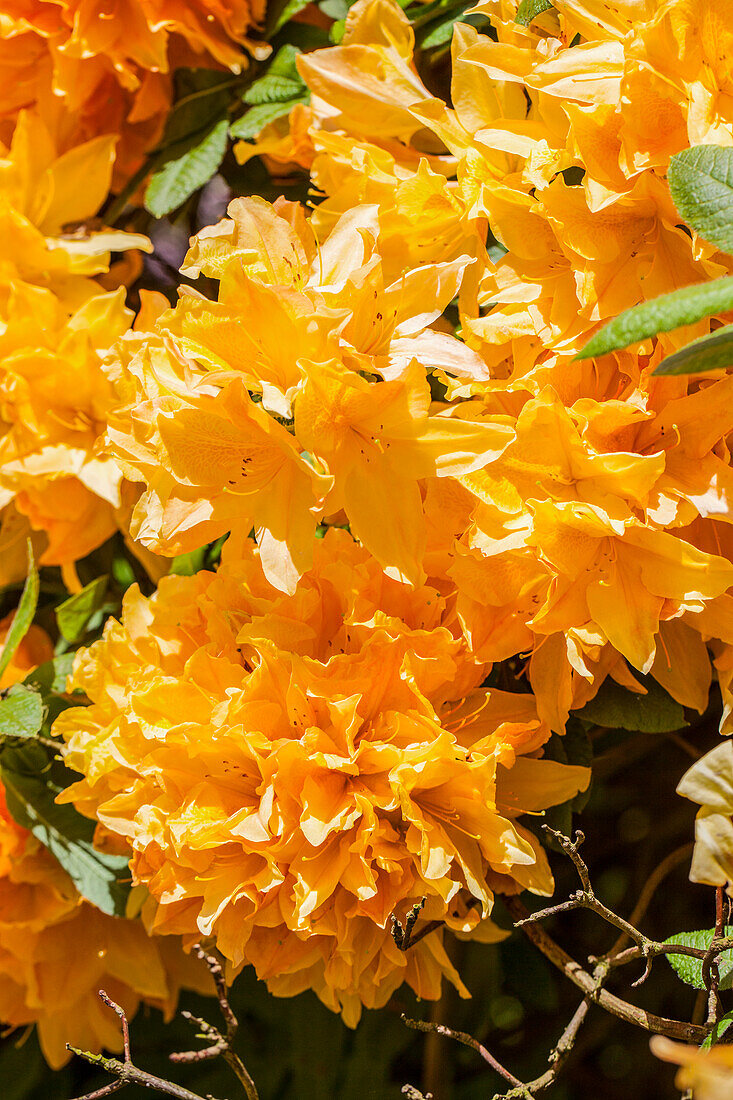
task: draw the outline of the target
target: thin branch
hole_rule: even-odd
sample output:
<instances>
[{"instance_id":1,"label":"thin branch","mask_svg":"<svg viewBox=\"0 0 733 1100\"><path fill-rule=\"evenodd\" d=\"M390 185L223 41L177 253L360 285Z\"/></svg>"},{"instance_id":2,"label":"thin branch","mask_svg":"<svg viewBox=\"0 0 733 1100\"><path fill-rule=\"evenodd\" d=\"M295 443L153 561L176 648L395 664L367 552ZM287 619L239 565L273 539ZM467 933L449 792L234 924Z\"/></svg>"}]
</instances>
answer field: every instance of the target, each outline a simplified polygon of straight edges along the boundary
<instances>
[{"instance_id":1,"label":"thin branch","mask_svg":"<svg viewBox=\"0 0 733 1100\"><path fill-rule=\"evenodd\" d=\"M544 1074L532 1081L501 1095L494 1096L493 1100L523 1100L547 1089L555 1082L567 1059L573 1047L579 1031L586 1018L590 1004L590 998L585 998L579 1005L556 1045L548 1056L549 1068Z\"/></svg>"},{"instance_id":2,"label":"thin branch","mask_svg":"<svg viewBox=\"0 0 733 1100\"><path fill-rule=\"evenodd\" d=\"M708 1029L683 1022L660 1017L627 1002L599 987L597 979L587 971L552 939L540 924L525 920L531 915L518 897L505 895L503 899L508 910L516 923L548 960L593 1001L612 1014L637 1027L683 1041L700 1045L707 1036ZM610 968L612 961L607 959L598 963Z\"/></svg>"},{"instance_id":3,"label":"thin branch","mask_svg":"<svg viewBox=\"0 0 733 1100\"><path fill-rule=\"evenodd\" d=\"M105 992L100 990L99 995L101 1000L119 1016L122 1026L124 1054L124 1061L83 1051L67 1044L68 1049L91 1064L107 1071L117 1079L91 1093L86 1094L77 1100L96 1100L114 1093L131 1084L137 1084L145 1088L173 1097L177 1100L205 1100L201 1096L176 1084L157 1077L135 1066L131 1058L128 1021L123 1009L110 998Z\"/></svg>"},{"instance_id":4,"label":"thin branch","mask_svg":"<svg viewBox=\"0 0 733 1100\"><path fill-rule=\"evenodd\" d=\"M227 985L222 965L216 956L205 951L200 944L196 944L193 949L208 968L213 978L220 1009L226 1028L225 1034L209 1023L187 1012L181 1013L185 1018L199 1028L198 1037L208 1040L210 1045L202 1049L174 1053L169 1056L174 1063L193 1063L221 1056L231 1068L243 1086L247 1100L259 1100L255 1083L245 1066L242 1060L233 1048L233 1043L239 1027L238 1020L229 1002Z\"/></svg>"},{"instance_id":5,"label":"thin branch","mask_svg":"<svg viewBox=\"0 0 733 1100\"><path fill-rule=\"evenodd\" d=\"M521 1082L495 1059L493 1055L477 1040L468 1034L435 1022L411 1019L402 1013L401 1017L404 1023L411 1029L423 1032L435 1033L452 1039L476 1051L491 1068L500 1076L514 1086L521 1086Z\"/></svg>"},{"instance_id":6,"label":"thin branch","mask_svg":"<svg viewBox=\"0 0 733 1100\"><path fill-rule=\"evenodd\" d=\"M718 989L720 977L719 973L718 956L721 950L721 945L727 942L724 937L724 918L723 914L724 896L723 887L716 887L716 906L715 929L712 941L703 961L702 968L703 983L707 992L707 1023L710 1028L717 1022L719 1011Z\"/></svg>"}]
</instances>

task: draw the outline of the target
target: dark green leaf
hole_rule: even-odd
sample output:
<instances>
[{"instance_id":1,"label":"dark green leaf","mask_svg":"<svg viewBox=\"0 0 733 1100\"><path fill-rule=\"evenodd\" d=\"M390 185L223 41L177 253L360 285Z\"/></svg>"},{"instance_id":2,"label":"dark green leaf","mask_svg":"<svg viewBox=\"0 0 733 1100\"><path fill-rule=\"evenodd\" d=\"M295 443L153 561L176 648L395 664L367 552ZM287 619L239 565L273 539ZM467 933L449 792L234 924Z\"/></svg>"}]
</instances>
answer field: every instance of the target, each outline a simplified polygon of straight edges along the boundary
<instances>
[{"instance_id":1,"label":"dark green leaf","mask_svg":"<svg viewBox=\"0 0 733 1100\"><path fill-rule=\"evenodd\" d=\"M23 685L39 693L44 697L54 694L65 694L67 681L73 666L75 653L65 653L37 667L23 680Z\"/></svg>"},{"instance_id":2,"label":"dark green leaf","mask_svg":"<svg viewBox=\"0 0 733 1100\"><path fill-rule=\"evenodd\" d=\"M130 877L126 858L99 852L93 846L94 822L81 816L71 805L58 805L54 800L76 777L59 762L51 762L47 752L38 743L27 743L19 747L4 745L0 754L0 773L5 790L8 810L19 825L28 829L55 857L67 872L82 896L103 911L113 916L124 916L129 887L125 881Z\"/></svg>"},{"instance_id":3,"label":"dark green leaf","mask_svg":"<svg viewBox=\"0 0 733 1100\"><path fill-rule=\"evenodd\" d=\"M93 615L104 605L108 584L108 577L104 575L95 579L56 608L56 617L59 630L63 638L72 645L81 639L87 631L89 622Z\"/></svg>"},{"instance_id":4,"label":"dark green leaf","mask_svg":"<svg viewBox=\"0 0 733 1100\"><path fill-rule=\"evenodd\" d=\"M470 0L466 2L459 2L448 5L440 16L426 24L416 36L418 46L425 50L434 48L443 45L451 40L455 23L460 20L473 4Z\"/></svg>"},{"instance_id":5,"label":"dark green leaf","mask_svg":"<svg viewBox=\"0 0 733 1100\"><path fill-rule=\"evenodd\" d=\"M283 102L269 103L264 103L253 106L240 118L230 126L230 137L248 140L254 139L266 125L289 113L294 106L299 103L307 102L308 98L305 94L297 98Z\"/></svg>"},{"instance_id":6,"label":"dark green leaf","mask_svg":"<svg viewBox=\"0 0 733 1100\"><path fill-rule=\"evenodd\" d=\"M293 44L286 44L276 54L264 75L252 83L243 96L244 101L251 105L256 105L285 102L299 97L307 90L297 68L297 59L301 51Z\"/></svg>"},{"instance_id":7,"label":"dark green leaf","mask_svg":"<svg viewBox=\"0 0 733 1100\"><path fill-rule=\"evenodd\" d=\"M226 116L230 100L230 90L236 83L231 74L209 69L180 69L175 72L176 100L167 120L163 138L156 151L166 150L196 136L200 136Z\"/></svg>"},{"instance_id":8,"label":"dark green leaf","mask_svg":"<svg viewBox=\"0 0 733 1100\"><path fill-rule=\"evenodd\" d=\"M0 738L14 737L19 738L28 738L36 736L41 729L44 717L44 710L41 697L38 693L16 684L0 702Z\"/></svg>"},{"instance_id":9,"label":"dark green leaf","mask_svg":"<svg viewBox=\"0 0 733 1100\"><path fill-rule=\"evenodd\" d=\"M705 990L702 971L703 965L702 960L682 955L665 955L666 959L684 983L700 990ZM710 947L714 934L714 930L700 930L676 934L663 942L670 944L678 944L705 950ZM718 963L720 980L719 989L729 989L733 981L733 957L730 950L718 955ZM725 935L730 936L733 931L733 927L728 926L725 930Z\"/></svg>"},{"instance_id":10,"label":"dark green leaf","mask_svg":"<svg viewBox=\"0 0 733 1100\"><path fill-rule=\"evenodd\" d=\"M672 197L680 214L699 235L725 252L733 252L733 148L713 145L704 145L686 149L672 157L668 172L668 178Z\"/></svg>"},{"instance_id":11,"label":"dark green leaf","mask_svg":"<svg viewBox=\"0 0 733 1100\"><path fill-rule=\"evenodd\" d=\"M552 9L552 3L548 0L522 0L517 11L515 18L515 22L523 26L529 26L534 19L545 12Z\"/></svg>"},{"instance_id":12,"label":"dark green leaf","mask_svg":"<svg viewBox=\"0 0 733 1100\"><path fill-rule=\"evenodd\" d=\"M228 119L224 118L199 137L182 142L168 151L170 157L163 166L153 173L145 194L145 208L155 217L162 217L176 209L193 193L215 175L226 153L228 133Z\"/></svg>"},{"instance_id":13,"label":"dark green leaf","mask_svg":"<svg viewBox=\"0 0 733 1100\"><path fill-rule=\"evenodd\" d=\"M31 541L29 538L27 543L28 565L28 572L19 604L7 633L4 646L0 654L0 677L5 672L18 646L25 636L33 621L38 601L39 587L39 579L34 560Z\"/></svg>"},{"instance_id":14,"label":"dark green leaf","mask_svg":"<svg viewBox=\"0 0 733 1100\"><path fill-rule=\"evenodd\" d=\"M297 14L307 6L311 0L270 0L267 17L266 36L269 39Z\"/></svg>"},{"instance_id":15,"label":"dark green leaf","mask_svg":"<svg viewBox=\"0 0 733 1100\"><path fill-rule=\"evenodd\" d=\"M586 722L603 726L612 729L623 729L649 733L663 733L678 730L686 726L683 708L664 691L653 679L648 678L643 682L647 689L646 695L630 691L609 678L604 681L597 695L580 710L575 712L575 716Z\"/></svg>"},{"instance_id":16,"label":"dark green leaf","mask_svg":"<svg viewBox=\"0 0 733 1100\"><path fill-rule=\"evenodd\" d=\"M592 337L576 358L581 359L602 356L663 332L667 332L697 322L703 318L733 309L733 276L725 276L709 282L686 287L643 303L622 313Z\"/></svg>"},{"instance_id":17,"label":"dark green leaf","mask_svg":"<svg viewBox=\"0 0 733 1100\"><path fill-rule=\"evenodd\" d=\"M733 1012L730 1012L715 1023L711 1031L703 1042L701 1047L704 1051L720 1041L733 1023Z\"/></svg>"},{"instance_id":18,"label":"dark green leaf","mask_svg":"<svg viewBox=\"0 0 733 1100\"><path fill-rule=\"evenodd\" d=\"M721 328L692 342L677 352L665 358L654 371L654 375L672 375L695 374L726 369L733 366L733 324Z\"/></svg>"}]
</instances>

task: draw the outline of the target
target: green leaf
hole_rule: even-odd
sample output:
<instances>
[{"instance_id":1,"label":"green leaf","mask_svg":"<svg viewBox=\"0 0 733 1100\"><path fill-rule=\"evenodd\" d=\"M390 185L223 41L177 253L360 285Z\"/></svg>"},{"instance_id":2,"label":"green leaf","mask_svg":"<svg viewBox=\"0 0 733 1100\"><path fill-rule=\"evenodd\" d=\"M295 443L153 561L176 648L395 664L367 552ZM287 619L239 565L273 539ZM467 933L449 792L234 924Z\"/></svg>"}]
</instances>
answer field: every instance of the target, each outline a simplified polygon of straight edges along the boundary
<instances>
[{"instance_id":1,"label":"green leaf","mask_svg":"<svg viewBox=\"0 0 733 1100\"><path fill-rule=\"evenodd\" d=\"M16 684L0 702L0 738L34 738L42 728L44 717L44 710L41 697L37 692Z\"/></svg>"},{"instance_id":2,"label":"green leaf","mask_svg":"<svg viewBox=\"0 0 733 1100\"><path fill-rule=\"evenodd\" d=\"M728 253L733 252L733 148L712 145L687 148L671 158L668 177L672 197L680 214L701 237Z\"/></svg>"},{"instance_id":3,"label":"green leaf","mask_svg":"<svg viewBox=\"0 0 733 1100\"><path fill-rule=\"evenodd\" d=\"M264 103L253 106L240 118L231 124L229 132L232 138L239 138L247 140L254 140L265 126L290 112L296 104L307 102L310 97L306 95L302 95L294 99L283 102L269 103Z\"/></svg>"},{"instance_id":4,"label":"green leaf","mask_svg":"<svg viewBox=\"0 0 733 1100\"><path fill-rule=\"evenodd\" d=\"M175 74L175 102L167 120L162 141L153 153L162 153L190 139L201 136L227 114L230 100L230 90L237 82L229 73L206 69L178 69Z\"/></svg>"},{"instance_id":5,"label":"green leaf","mask_svg":"<svg viewBox=\"0 0 733 1100\"><path fill-rule=\"evenodd\" d=\"M665 955L666 959L684 983L700 990L705 990L702 971L703 965L702 960L682 955ZM714 934L714 930L699 930L697 931L679 933L663 941L668 944L678 944L705 950L710 947ZM720 981L719 986L721 990L730 988L733 983L733 956L730 950L718 955L718 962ZM729 926L725 930L725 935L730 936L733 932L733 927Z\"/></svg>"},{"instance_id":6,"label":"green leaf","mask_svg":"<svg viewBox=\"0 0 733 1100\"><path fill-rule=\"evenodd\" d=\"M299 97L307 90L297 68L297 59L301 51L295 46L288 43L281 48L275 56L264 75L252 83L243 96L244 102L251 105L257 105L286 102Z\"/></svg>"},{"instance_id":7,"label":"green leaf","mask_svg":"<svg viewBox=\"0 0 733 1100\"><path fill-rule=\"evenodd\" d=\"M108 577L104 575L95 579L56 608L56 617L59 630L63 638L72 645L81 639L87 631L89 621L96 612L104 605L108 584Z\"/></svg>"},{"instance_id":8,"label":"green leaf","mask_svg":"<svg viewBox=\"0 0 733 1100\"><path fill-rule=\"evenodd\" d=\"M4 646L0 654L0 677L5 672L15 652L31 625L37 608L39 589L39 579L34 560L31 541L29 538L27 544L28 566L28 572L19 604L7 633Z\"/></svg>"},{"instance_id":9,"label":"green leaf","mask_svg":"<svg viewBox=\"0 0 733 1100\"><path fill-rule=\"evenodd\" d=\"M178 555L172 559L169 574L184 576L191 576L201 570L205 567L208 546L205 545L192 551Z\"/></svg>"},{"instance_id":10,"label":"green leaf","mask_svg":"<svg viewBox=\"0 0 733 1100\"><path fill-rule=\"evenodd\" d=\"M160 218L178 208L192 194L214 176L220 166L226 152L228 133L228 118L223 118L202 135L180 143L169 150L170 157L163 166L154 172L147 187L144 203L146 210L154 216Z\"/></svg>"},{"instance_id":11,"label":"green leaf","mask_svg":"<svg viewBox=\"0 0 733 1100\"><path fill-rule=\"evenodd\" d=\"M647 690L647 695L631 692L608 677L604 682L596 696L581 709L574 712L575 716L583 721L613 729L623 729L649 733L660 733L676 731L687 725L682 706L674 700L651 678L644 679L643 683Z\"/></svg>"},{"instance_id":12,"label":"green leaf","mask_svg":"<svg viewBox=\"0 0 733 1100\"><path fill-rule=\"evenodd\" d=\"M120 881L130 878L127 858L99 852L93 846L94 822L81 816L71 805L58 805L54 799L76 778L59 761L50 762L47 752L40 745L31 742L18 747L4 745L0 754L0 773L5 790L8 810L17 823L31 832L55 857L70 876L81 895L104 912L114 916L124 916L130 883Z\"/></svg>"},{"instance_id":13,"label":"green leaf","mask_svg":"<svg viewBox=\"0 0 733 1100\"><path fill-rule=\"evenodd\" d=\"M459 0L459 2L447 5L443 13L437 18L427 23L416 36L416 40L419 47L425 50L435 48L442 45L451 40L455 23L474 5L471 1L465 2Z\"/></svg>"},{"instance_id":14,"label":"green leaf","mask_svg":"<svg viewBox=\"0 0 733 1100\"><path fill-rule=\"evenodd\" d=\"M534 19L545 12L552 9L553 6L550 0L522 0L517 11L515 18L515 22L523 26L529 26Z\"/></svg>"},{"instance_id":15,"label":"green leaf","mask_svg":"<svg viewBox=\"0 0 733 1100\"><path fill-rule=\"evenodd\" d=\"M67 680L72 671L75 654L71 652L60 655L34 669L23 681L23 685L41 694L44 698L49 695L62 695L66 693Z\"/></svg>"},{"instance_id":16,"label":"green leaf","mask_svg":"<svg viewBox=\"0 0 733 1100\"><path fill-rule=\"evenodd\" d=\"M602 356L663 332L667 332L696 322L706 317L733 309L733 276L724 276L710 282L689 286L640 304L624 312L595 334L575 358L580 359Z\"/></svg>"},{"instance_id":17,"label":"green leaf","mask_svg":"<svg viewBox=\"0 0 733 1100\"><path fill-rule=\"evenodd\" d=\"M733 366L733 324L723 327L692 342L673 354L662 360L653 373L657 375L677 375L702 373L722 370Z\"/></svg>"},{"instance_id":18,"label":"green leaf","mask_svg":"<svg viewBox=\"0 0 733 1100\"><path fill-rule=\"evenodd\" d=\"M322 0L318 5L319 10L328 17L335 20L345 20L349 10L352 5L346 0Z\"/></svg>"},{"instance_id":19,"label":"green leaf","mask_svg":"<svg viewBox=\"0 0 733 1100\"><path fill-rule=\"evenodd\" d=\"M275 0L271 0L268 9L265 37L269 39L281 29L286 23L307 6L310 0Z\"/></svg>"},{"instance_id":20,"label":"green leaf","mask_svg":"<svg viewBox=\"0 0 733 1100\"><path fill-rule=\"evenodd\" d=\"M717 1021L708 1035L703 1042L700 1049L705 1050L720 1042L723 1037L733 1023L733 1012L730 1012Z\"/></svg>"}]
</instances>

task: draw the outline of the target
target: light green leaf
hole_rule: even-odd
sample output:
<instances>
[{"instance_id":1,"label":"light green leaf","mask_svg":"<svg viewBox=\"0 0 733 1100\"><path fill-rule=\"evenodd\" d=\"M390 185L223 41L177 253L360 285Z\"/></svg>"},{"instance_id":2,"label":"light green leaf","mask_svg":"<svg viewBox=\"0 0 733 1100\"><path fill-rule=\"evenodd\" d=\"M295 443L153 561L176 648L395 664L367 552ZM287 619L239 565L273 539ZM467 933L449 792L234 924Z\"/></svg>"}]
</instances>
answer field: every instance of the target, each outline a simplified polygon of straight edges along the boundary
<instances>
[{"instance_id":1,"label":"light green leaf","mask_svg":"<svg viewBox=\"0 0 733 1100\"><path fill-rule=\"evenodd\" d=\"M0 654L0 677L5 672L15 652L31 625L37 608L39 589L39 577L35 565L31 541L29 538L27 544L28 566L28 572L20 601L9 629L7 633L4 646Z\"/></svg>"},{"instance_id":2,"label":"light green leaf","mask_svg":"<svg viewBox=\"0 0 733 1100\"><path fill-rule=\"evenodd\" d=\"M700 990L705 990L702 971L702 960L682 955L664 955L666 959L684 983ZM663 941L668 944L678 944L705 950L710 947L714 934L714 930L699 930L697 931L679 933ZM718 987L722 990L730 988L733 981L733 956L730 950L719 954L718 961L720 982ZM733 932L733 927L727 926L724 934L729 937Z\"/></svg>"},{"instance_id":3,"label":"light green leaf","mask_svg":"<svg viewBox=\"0 0 733 1100\"><path fill-rule=\"evenodd\" d=\"M181 206L187 198L211 179L217 171L226 153L229 122L224 117L202 135L180 143L169 150L170 159L152 175L145 194L145 209L155 217L162 217Z\"/></svg>"},{"instance_id":4,"label":"light green leaf","mask_svg":"<svg viewBox=\"0 0 733 1100\"><path fill-rule=\"evenodd\" d=\"M81 639L87 631L89 620L104 604L108 585L108 577L104 575L97 578L57 607L56 612L57 624L62 637L72 645Z\"/></svg>"},{"instance_id":5,"label":"light green leaf","mask_svg":"<svg viewBox=\"0 0 733 1100\"><path fill-rule=\"evenodd\" d=\"M266 125L289 113L296 104L307 102L310 96L304 94L294 99L283 102L269 103L264 103L253 106L230 126L230 137L248 140L254 140Z\"/></svg>"},{"instance_id":6,"label":"light green leaf","mask_svg":"<svg viewBox=\"0 0 733 1100\"><path fill-rule=\"evenodd\" d=\"M575 358L582 359L602 356L663 332L667 332L697 322L703 318L733 309L733 276L724 276L710 282L686 287L643 303L624 312L595 334Z\"/></svg>"},{"instance_id":7,"label":"light green leaf","mask_svg":"<svg viewBox=\"0 0 733 1100\"><path fill-rule=\"evenodd\" d=\"M552 3L548 0L522 0L517 11L515 18L515 22L523 26L529 26L534 19L545 12L552 9Z\"/></svg>"},{"instance_id":8,"label":"light green leaf","mask_svg":"<svg viewBox=\"0 0 733 1100\"><path fill-rule=\"evenodd\" d=\"M672 157L668 172L668 179L673 200L680 214L699 235L725 252L733 253L733 148L713 145L704 145L686 149Z\"/></svg>"},{"instance_id":9,"label":"light green leaf","mask_svg":"<svg viewBox=\"0 0 733 1100\"><path fill-rule=\"evenodd\" d=\"M723 327L692 342L673 354L662 360L653 373L657 375L673 375L694 374L727 369L733 365L733 324Z\"/></svg>"},{"instance_id":10,"label":"light green leaf","mask_svg":"<svg viewBox=\"0 0 733 1100\"><path fill-rule=\"evenodd\" d=\"M44 710L41 696L36 692L20 685L15 685L0 702L0 738L34 738L42 728L44 717Z\"/></svg>"},{"instance_id":11,"label":"light green leaf","mask_svg":"<svg viewBox=\"0 0 733 1100\"><path fill-rule=\"evenodd\" d=\"M574 712L575 716L583 721L613 729L623 729L649 733L660 733L676 731L687 725L681 705L674 700L651 677L643 681L647 691L646 695L630 691L609 678L604 682L596 696L581 709Z\"/></svg>"},{"instance_id":12,"label":"light green leaf","mask_svg":"<svg viewBox=\"0 0 733 1100\"><path fill-rule=\"evenodd\" d=\"M81 816L71 805L57 805L54 798L76 777L57 761L51 762L47 753L39 744L30 742L18 747L4 746L0 754L0 773L5 790L8 810L19 825L29 830L55 857L67 872L82 896L104 912L114 916L124 916L130 887L126 881L129 877L128 861L122 857L99 852L93 847L94 822Z\"/></svg>"}]
</instances>

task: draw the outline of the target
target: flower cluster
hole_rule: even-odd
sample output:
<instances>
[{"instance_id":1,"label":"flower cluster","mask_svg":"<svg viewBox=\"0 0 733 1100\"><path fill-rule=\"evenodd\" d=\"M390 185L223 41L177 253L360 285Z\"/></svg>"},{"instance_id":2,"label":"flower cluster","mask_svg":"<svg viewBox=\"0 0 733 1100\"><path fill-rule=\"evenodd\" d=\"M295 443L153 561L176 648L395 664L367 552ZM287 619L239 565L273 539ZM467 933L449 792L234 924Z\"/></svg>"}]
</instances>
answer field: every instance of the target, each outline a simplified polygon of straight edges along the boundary
<instances>
[{"instance_id":1,"label":"flower cluster","mask_svg":"<svg viewBox=\"0 0 733 1100\"><path fill-rule=\"evenodd\" d=\"M180 940L151 938L140 920L126 920L109 916L85 901L59 863L30 832L18 825L8 810L5 789L0 781L0 1017L4 1025L23 1027L36 1023L41 1047L50 1066L59 1067L70 1059L67 1043L93 1052L122 1049L121 1034L97 995L102 987L132 1016L142 1001L173 1015L181 986L209 993L206 973L181 951ZM34 625L21 643L0 682L3 689L19 681L53 654L50 638ZM5 641L12 616L0 621L0 645Z\"/></svg>"},{"instance_id":2,"label":"flower cluster","mask_svg":"<svg viewBox=\"0 0 733 1100\"><path fill-rule=\"evenodd\" d=\"M485 369L471 378L417 356L445 385L451 417L502 420L515 436L498 461L456 475L450 488L443 483L440 515L454 536L443 546L440 567L455 587L465 633L476 653L488 662L527 652L528 675L543 717L561 731L570 709L584 704L608 674L634 688L633 670L654 675L682 704L704 710L711 681L711 644L727 700L730 680L728 590L731 584L729 433L733 427L730 379L712 376L692 381L651 377L658 362L691 334L675 333L596 361L574 359L598 324L641 300L728 272L730 259L680 226L665 177L671 155L695 142L730 142L733 123L725 94L727 55L714 8L671 0L660 7L559 2L526 26L517 22L515 0L487 0L473 10L490 22L491 34L458 23L453 34L452 107L430 94L414 72L414 32L397 4L387 0L362 0L351 8L342 44L301 57L299 67L312 99L290 115L290 139L270 125L255 144L238 146L243 161L254 153L309 164L313 185L322 196L310 223L324 242L356 201L376 206L379 249L389 267L451 263L468 256L458 297L464 344L479 355ZM487 251L487 223L497 243Z\"/></svg>"},{"instance_id":3,"label":"flower cluster","mask_svg":"<svg viewBox=\"0 0 733 1100\"><path fill-rule=\"evenodd\" d=\"M540 758L550 729L538 720L532 696L476 688L486 672L465 647L449 603L429 584L413 588L385 576L378 564L344 532L332 531L318 545L313 566L290 597L268 584L256 552L236 546L216 574L164 578L151 600L130 589L122 623L109 622L104 637L77 660L73 682L91 697L92 707L68 710L54 726L67 739L66 762L85 776L62 796L132 845L132 874L157 901L156 931L211 938L235 968L250 962L275 995L291 995L309 987L354 1026L364 1005L378 1008L405 981L422 997L436 998L444 975L467 995L437 932L402 953L391 936L390 917L404 919L425 898L423 916L453 930L495 940L503 935L488 919L495 891L550 893L552 882L545 857L534 836L515 819L571 797L588 784L589 770Z\"/></svg>"},{"instance_id":4,"label":"flower cluster","mask_svg":"<svg viewBox=\"0 0 733 1100\"><path fill-rule=\"evenodd\" d=\"M298 56L309 97L234 151L242 164L257 154L279 173L308 171L315 204L234 197L224 218L191 238L178 303L146 293L133 328L124 287L146 238L90 226L111 188L116 134L122 134L123 175L160 131L170 99L170 70L191 61L238 70L263 4L204 0L175 7L135 0L121 14L38 0L0 24L0 79L15 82L4 102L10 142L0 158L0 548L0 583L22 577L29 532L42 565L58 565L72 588L75 563L122 526L137 552L176 557L227 537L219 571L163 578L152 597L128 588L122 614L77 658L72 682L91 702L62 712L53 729L80 779L62 795L126 853L156 934L216 944L234 973L248 963L278 996L312 989L351 1025L406 982L422 997L438 997L443 977L468 994L442 943L446 931L490 941L503 935L490 919L495 894L553 889L545 854L523 818L567 801L588 786L588 770L553 761L546 745L609 678L637 693L650 675L681 705L704 712L714 674L724 697L722 732L733 732L733 555L731 450L733 379L722 371L673 378L654 374L661 359L710 327L708 320L593 360L577 356L598 326L628 306L731 271L731 259L681 225L666 178L671 156L695 143L733 144L729 75L733 44L713 0L558 0L524 26L517 0L484 0L453 30L451 104L431 93L417 71L414 32L398 0L356 0L339 43ZM117 997L171 1005L174 987L141 926L110 924L81 899L39 845L4 814L0 923L0 966L13 973L0 1016L12 1023L41 1019L48 1056L58 1062L64 1015L89 1022L95 1043L111 1041L84 1000L91 980L125 981L111 940L129 926L140 968ZM730 840L732 793L709 779L731 764L727 753L699 762L680 790L701 803L694 875L717 884L727 872L719 844ZM87 923L100 960L79 985L40 991L40 971L78 921ZM402 952L390 929L419 908L428 933ZM21 968L9 945L38 936Z\"/></svg>"},{"instance_id":5,"label":"flower cluster","mask_svg":"<svg viewBox=\"0 0 733 1100\"><path fill-rule=\"evenodd\" d=\"M151 247L145 237L114 230L92 229L89 225L108 194L114 160L115 137L96 138L59 155L47 125L38 113L24 111L19 118L10 148L0 151L0 218L4 250L0 264L0 433L0 582L11 583L25 574L27 537L32 531L40 564L59 565L66 569L109 537L118 527L116 515L122 506L122 475L116 463L100 449L114 393L100 366L107 348L131 325L132 313L125 305L124 287L115 288L115 270L110 268L110 253Z\"/></svg>"},{"instance_id":6,"label":"flower cluster","mask_svg":"<svg viewBox=\"0 0 733 1100\"><path fill-rule=\"evenodd\" d=\"M265 0L189 0L184 4L136 0L124 5L88 3L77 0L59 5L51 0L33 0L4 12L0 33L0 125L10 134L22 109L35 105L47 121L60 145L68 149L87 139L108 133L122 136L119 170L123 181L138 165L143 153L152 148L160 136L172 98L172 72L182 66L226 68L238 73L248 63L245 49L258 53L263 49L248 38L247 31L264 17Z\"/></svg>"}]
</instances>

